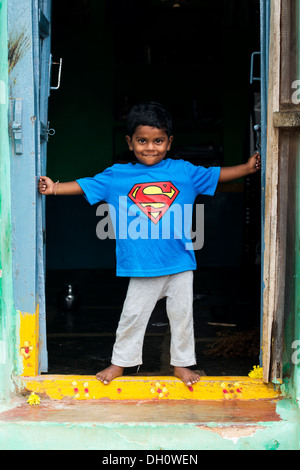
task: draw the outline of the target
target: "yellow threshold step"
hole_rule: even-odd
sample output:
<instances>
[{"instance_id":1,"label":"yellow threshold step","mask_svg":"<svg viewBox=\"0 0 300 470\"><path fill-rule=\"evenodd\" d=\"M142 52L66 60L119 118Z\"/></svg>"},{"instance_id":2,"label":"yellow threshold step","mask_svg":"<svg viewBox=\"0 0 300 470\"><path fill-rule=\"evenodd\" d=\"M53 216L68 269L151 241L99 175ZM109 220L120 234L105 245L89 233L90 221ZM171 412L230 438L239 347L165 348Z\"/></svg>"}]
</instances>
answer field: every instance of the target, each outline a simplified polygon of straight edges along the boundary
<instances>
[{"instance_id":1,"label":"yellow threshold step","mask_svg":"<svg viewBox=\"0 0 300 470\"><path fill-rule=\"evenodd\" d=\"M272 384L265 384L262 379L257 379L241 376L201 377L199 382L189 388L177 378L170 376L125 376L115 379L108 385L104 385L93 376L75 375L41 375L36 377L20 377L19 389L22 394L29 394L33 392L41 397L49 398L55 400L71 399L78 400L141 400L145 401L162 400L240 400L273 399L283 397L280 389Z\"/></svg>"}]
</instances>

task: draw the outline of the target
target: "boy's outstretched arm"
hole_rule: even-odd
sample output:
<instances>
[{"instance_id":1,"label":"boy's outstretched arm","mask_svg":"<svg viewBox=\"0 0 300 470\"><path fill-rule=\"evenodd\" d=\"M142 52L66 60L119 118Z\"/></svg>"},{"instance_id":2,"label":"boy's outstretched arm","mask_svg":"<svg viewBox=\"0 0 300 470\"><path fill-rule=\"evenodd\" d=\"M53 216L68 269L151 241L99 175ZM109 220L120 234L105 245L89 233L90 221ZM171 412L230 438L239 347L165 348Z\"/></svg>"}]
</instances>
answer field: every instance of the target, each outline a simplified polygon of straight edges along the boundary
<instances>
[{"instance_id":1,"label":"boy's outstretched arm","mask_svg":"<svg viewBox=\"0 0 300 470\"><path fill-rule=\"evenodd\" d=\"M39 180L38 187L40 193L44 195L78 195L83 194L83 191L79 185L76 181L67 182L63 183L57 182L53 182L50 178L45 176L41 176Z\"/></svg>"},{"instance_id":2,"label":"boy's outstretched arm","mask_svg":"<svg viewBox=\"0 0 300 470\"><path fill-rule=\"evenodd\" d=\"M248 160L245 164L238 165L230 167L222 167L220 172L219 183L227 182L236 179L255 173L260 170L261 166L261 159L259 153L255 152Z\"/></svg>"}]
</instances>

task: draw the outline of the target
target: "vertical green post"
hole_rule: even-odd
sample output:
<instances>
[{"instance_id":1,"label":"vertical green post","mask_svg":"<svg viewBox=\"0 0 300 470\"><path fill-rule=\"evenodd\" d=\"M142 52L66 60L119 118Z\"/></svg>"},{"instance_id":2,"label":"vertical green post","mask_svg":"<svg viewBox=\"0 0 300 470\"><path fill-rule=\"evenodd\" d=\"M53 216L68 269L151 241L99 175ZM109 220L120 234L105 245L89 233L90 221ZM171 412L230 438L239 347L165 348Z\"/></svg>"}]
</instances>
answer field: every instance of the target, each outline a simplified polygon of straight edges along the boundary
<instances>
[{"instance_id":1,"label":"vertical green post","mask_svg":"<svg viewBox=\"0 0 300 470\"><path fill-rule=\"evenodd\" d=\"M13 301L12 272L11 239L11 209L10 202L11 198L10 177L10 158L8 124L8 111L9 107L8 92L8 46L7 23L7 0L0 0L0 231L0 407L10 399L11 377L13 367L14 347L15 343L13 333L14 310Z\"/></svg>"}]
</instances>

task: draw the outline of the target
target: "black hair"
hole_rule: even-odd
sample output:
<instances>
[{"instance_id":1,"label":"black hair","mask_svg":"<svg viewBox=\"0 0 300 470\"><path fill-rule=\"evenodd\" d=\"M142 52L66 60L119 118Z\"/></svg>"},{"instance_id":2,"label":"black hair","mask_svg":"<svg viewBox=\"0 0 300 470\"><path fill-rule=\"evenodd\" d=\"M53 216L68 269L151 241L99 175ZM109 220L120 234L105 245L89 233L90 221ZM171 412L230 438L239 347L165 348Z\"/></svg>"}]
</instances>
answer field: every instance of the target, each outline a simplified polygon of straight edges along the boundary
<instances>
[{"instance_id":1,"label":"black hair","mask_svg":"<svg viewBox=\"0 0 300 470\"><path fill-rule=\"evenodd\" d=\"M137 127L141 125L146 126L155 127L159 129L163 129L167 134L169 138L172 134L172 118L170 114L164 106L157 102L152 101L148 102L143 102L134 106L130 111L127 118L127 132L130 138L131 138L135 131Z\"/></svg>"}]
</instances>

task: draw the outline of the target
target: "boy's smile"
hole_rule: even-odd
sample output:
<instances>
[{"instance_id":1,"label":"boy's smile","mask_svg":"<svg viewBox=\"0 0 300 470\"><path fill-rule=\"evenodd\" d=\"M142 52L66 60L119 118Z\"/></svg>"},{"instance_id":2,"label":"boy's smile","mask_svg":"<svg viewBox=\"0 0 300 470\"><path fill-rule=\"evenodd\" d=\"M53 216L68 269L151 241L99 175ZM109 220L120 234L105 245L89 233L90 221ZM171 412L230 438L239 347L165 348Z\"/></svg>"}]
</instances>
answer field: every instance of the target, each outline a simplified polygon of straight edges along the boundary
<instances>
[{"instance_id":1,"label":"boy's smile","mask_svg":"<svg viewBox=\"0 0 300 470\"><path fill-rule=\"evenodd\" d=\"M142 125L137 127L132 137L126 136L126 139L130 150L133 151L139 162L147 166L151 166L161 162L164 158L166 154L170 149L173 140L173 136L168 137L167 133L163 129L159 129L155 127L145 126Z\"/></svg>"}]
</instances>

